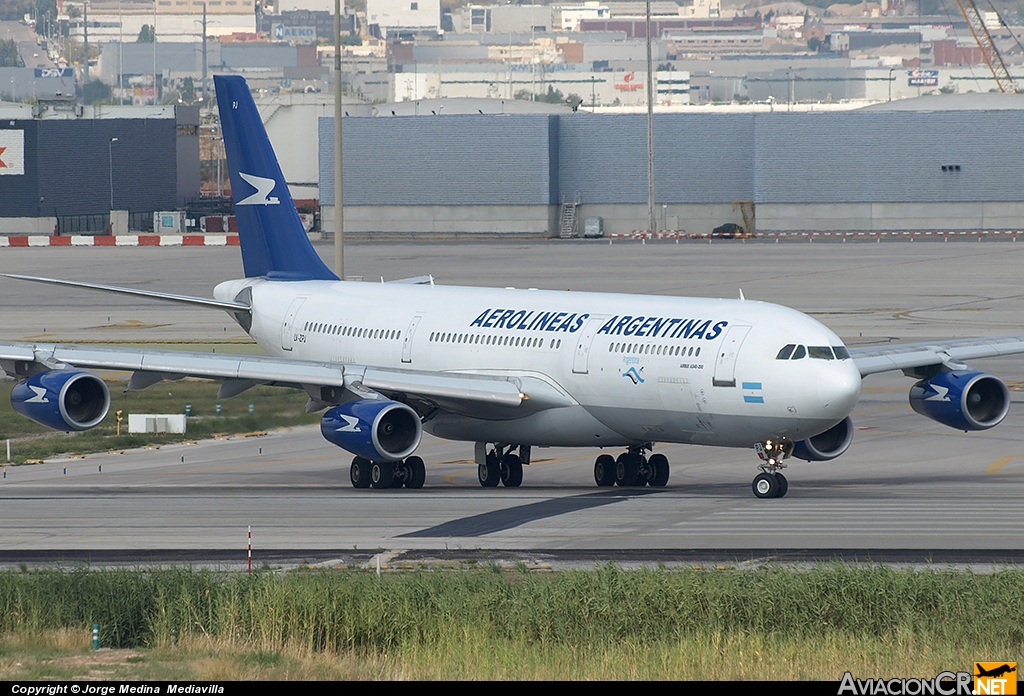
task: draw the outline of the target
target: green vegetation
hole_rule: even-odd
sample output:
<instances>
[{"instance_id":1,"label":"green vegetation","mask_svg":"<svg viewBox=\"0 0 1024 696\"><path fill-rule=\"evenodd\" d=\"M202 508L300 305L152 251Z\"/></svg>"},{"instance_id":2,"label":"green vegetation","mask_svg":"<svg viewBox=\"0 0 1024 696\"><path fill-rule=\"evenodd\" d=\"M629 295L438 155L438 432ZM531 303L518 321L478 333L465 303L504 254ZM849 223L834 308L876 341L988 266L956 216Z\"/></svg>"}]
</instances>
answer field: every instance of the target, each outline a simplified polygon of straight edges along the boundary
<instances>
[{"instance_id":1,"label":"green vegetation","mask_svg":"<svg viewBox=\"0 0 1024 696\"><path fill-rule=\"evenodd\" d=\"M0 40L0 67L24 67L18 50L17 43L12 39L7 40Z\"/></svg>"},{"instance_id":2,"label":"green vegetation","mask_svg":"<svg viewBox=\"0 0 1024 696\"><path fill-rule=\"evenodd\" d=\"M111 88L100 80L93 80L81 86L82 100L85 105L99 104L107 104L111 103L112 97L112 92Z\"/></svg>"},{"instance_id":3,"label":"green vegetation","mask_svg":"<svg viewBox=\"0 0 1024 696\"><path fill-rule=\"evenodd\" d=\"M535 95L529 90L525 89L517 91L514 95L514 99L525 101L533 101L557 104L565 103L565 95L559 90L555 89L549 85L546 93L539 93ZM570 95L575 97L578 101L578 96Z\"/></svg>"},{"instance_id":4,"label":"green vegetation","mask_svg":"<svg viewBox=\"0 0 1024 696\"><path fill-rule=\"evenodd\" d=\"M12 439L12 461L17 464L48 458L62 453L90 453L209 437L216 433L249 432L319 422L320 414L305 414L306 394L298 390L268 387L256 387L234 398L221 400L221 416L216 415L218 382L184 380L176 382L163 382L142 391L124 393L126 382L109 382L112 403L108 416L97 428L79 433L58 433L24 418L7 405L0 408L0 440ZM127 434L128 415L132 413L186 413L186 404L192 404L186 434ZM10 379L0 380L0 402L9 404L10 392L16 382ZM122 410L122 435L117 436L117 410ZM250 402L254 410L253 416L248 413Z\"/></svg>"},{"instance_id":5,"label":"green vegetation","mask_svg":"<svg viewBox=\"0 0 1024 696\"><path fill-rule=\"evenodd\" d=\"M153 43L155 39L154 32L154 27L145 23L141 28L136 40L137 43Z\"/></svg>"},{"instance_id":6,"label":"green vegetation","mask_svg":"<svg viewBox=\"0 0 1024 696\"><path fill-rule=\"evenodd\" d=\"M687 678L760 678L838 679L846 669L863 676L934 676L939 670L966 670L974 659L1016 659L1024 637L1024 572L1015 570L989 574L835 566L802 571L765 568L756 571L652 570L625 571L611 566L592 571L541 573L488 569L374 573L352 569L239 575L180 569L143 571L0 572L0 678L24 677L9 665L36 640L52 664L53 653L84 652L88 627L99 622L104 646L145 651L127 654L151 678L164 678L160 669L186 669L204 678Z\"/></svg>"}]
</instances>

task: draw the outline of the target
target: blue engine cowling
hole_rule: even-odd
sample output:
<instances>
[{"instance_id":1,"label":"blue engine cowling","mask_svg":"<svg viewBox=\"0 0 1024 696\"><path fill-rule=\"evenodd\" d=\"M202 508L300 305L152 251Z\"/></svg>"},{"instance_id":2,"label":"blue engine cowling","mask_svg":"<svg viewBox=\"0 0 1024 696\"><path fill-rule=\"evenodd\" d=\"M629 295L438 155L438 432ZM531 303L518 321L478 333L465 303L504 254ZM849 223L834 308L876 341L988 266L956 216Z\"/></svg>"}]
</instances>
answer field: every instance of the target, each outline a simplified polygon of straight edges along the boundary
<instances>
[{"instance_id":1,"label":"blue engine cowling","mask_svg":"<svg viewBox=\"0 0 1024 696\"><path fill-rule=\"evenodd\" d=\"M827 431L796 443L791 456L808 461L829 461L843 454L851 445L854 429L852 419L848 417Z\"/></svg>"},{"instance_id":2,"label":"blue engine cowling","mask_svg":"<svg viewBox=\"0 0 1024 696\"><path fill-rule=\"evenodd\" d=\"M11 402L14 409L20 414L49 428L66 432L87 430L99 424L107 415L110 404L109 390L103 380L92 374L77 370L51 370L34 375L16 385L11 391Z\"/></svg>"},{"instance_id":3,"label":"blue engine cowling","mask_svg":"<svg viewBox=\"0 0 1024 696\"><path fill-rule=\"evenodd\" d=\"M916 412L950 427L965 431L989 429L999 424L1007 414L1010 402L1010 395L1007 386L997 377L978 371L948 371L940 373L929 379L920 381L911 388L909 396L910 405Z\"/></svg>"},{"instance_id":4,"label":"blue engine cowling","mask_svg":"<svg viewBox=\"0 0 1024 696\"><path fill-rule=\"evenodd\" d=\"M372 461L396 461L404 459L414 452L421 440L422 428L418 414L407 405L394 401L356 400L334 407L325 413L321 422L321 432L328 441L354 454Z\"/></svg>"}]
</instances>

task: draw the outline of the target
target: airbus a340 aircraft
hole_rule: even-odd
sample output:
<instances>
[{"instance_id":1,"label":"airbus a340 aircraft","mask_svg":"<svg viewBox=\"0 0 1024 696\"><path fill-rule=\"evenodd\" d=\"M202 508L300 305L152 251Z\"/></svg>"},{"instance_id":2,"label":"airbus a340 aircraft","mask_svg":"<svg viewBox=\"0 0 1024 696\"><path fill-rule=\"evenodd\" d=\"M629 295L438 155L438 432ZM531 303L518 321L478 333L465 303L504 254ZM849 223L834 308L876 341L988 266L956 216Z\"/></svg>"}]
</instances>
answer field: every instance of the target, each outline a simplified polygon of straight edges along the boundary
<instances>
[{"instance_id":1,"label":"airbus a340 aircraft","mask_svg":"<svg viewBox=\"0 0 1024 696\"><path fill-rule=\"evenodd\" d=\"M812 318L786 307L754 301L436 286L429 278L382 284L340 281L321 261L306 236L245 80L216 76L215 82L236 208L245 278L219 283L210 299L21 276L8 277L111 291L227 311L269 355L260 357L17 343L0 344L0 367L22 381L12 390L12 405L24 416L57 430L86 430L99 424L107 414L111 397L102 379L79 368L133 370L128 389L143 389L164 380L187 376L222 380L221 399L263 383L306 390L309 410L324 410L320 432L330 442L354 454L349 473L355 488L422 487L425 477L424 461L415 454L424 430L444 438L474 442L480 485L519 487L534 446L598 447L624 451L597 456L593 473L598 486L666 486L670 473L667 457L650 453L658 443L685 443L754 449L759 457L752 491L759 498L783 497L788 487L781 471L790 457L819 461L837 458L849 448L854 428L849 415L859 399L863 375L897 369L918 380L910 390L910 403L918 413L959 430L983 430L1002 422L1010 403L1008 388L998 378L969 368L962 360L1024 352L1024 336L848 350L836 334Z\"/></svg>"}]
</instances>

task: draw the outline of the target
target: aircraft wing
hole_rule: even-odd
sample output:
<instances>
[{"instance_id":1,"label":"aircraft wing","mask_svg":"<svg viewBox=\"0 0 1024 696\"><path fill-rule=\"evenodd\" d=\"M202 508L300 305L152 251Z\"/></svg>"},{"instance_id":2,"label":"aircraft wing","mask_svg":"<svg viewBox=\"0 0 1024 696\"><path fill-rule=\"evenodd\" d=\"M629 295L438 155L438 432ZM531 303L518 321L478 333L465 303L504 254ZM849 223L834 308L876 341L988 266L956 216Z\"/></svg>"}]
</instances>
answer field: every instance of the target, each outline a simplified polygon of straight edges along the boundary
<instances>
[{"instance_id":1,"label":"aircraft wing","mask_svg":"<svg viewBox=\"0 0 1024 696\"><path fill-rule=\"evenodd\" d=\"M1024 335L991 338L956 339L947 341L910 344L896 344L850 348L849 351L862 376L882 372L897 370L911 370L915 368L937 365L954 365L967 360L1024 353Z\"/></svg>"},{"instance_id":2,"label":"aircraft wing","mask_svg":"<svg viewBox=\"0 0 1024 696\"><path fill-rule=\"evenodd\" d=\"M42 370L70 367L109 370L129 370L133 372L128 389L142 389L165 379L173 380L189 377L223 380L220 398L228 398L258 384L301 388L322 405L340 402L338 391L345 389L357 398L376 398L377 393L408 403L424 414L436 409L483 418L519 418L541 410L574 405L575 401L552 383L536 375L472 374L407 370L315 362L262 356L27 343L0 343L0 365L11 376L26 376Z\"/></svg>"}]
</instances>

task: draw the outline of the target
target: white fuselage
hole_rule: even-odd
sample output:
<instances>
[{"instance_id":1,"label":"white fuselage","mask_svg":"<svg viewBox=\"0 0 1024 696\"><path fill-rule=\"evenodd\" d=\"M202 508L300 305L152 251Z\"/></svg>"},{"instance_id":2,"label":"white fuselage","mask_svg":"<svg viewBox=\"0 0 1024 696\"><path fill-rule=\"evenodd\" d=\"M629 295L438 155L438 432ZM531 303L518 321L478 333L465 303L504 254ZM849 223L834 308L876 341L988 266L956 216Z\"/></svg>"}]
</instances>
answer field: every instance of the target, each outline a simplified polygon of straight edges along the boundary
<instances>
[{"instance_id":1,"label":"white fuselage","mask_svg":"<svg viewBox=\"0 0 1024 696\"><path fill-rule=\"evenodd\" d=\"M270 355L338 364L424 371L485 374L529 379L568 397L571 406L529 412L524 416L446 412L426 420L425 430L449 439L551 446L602 446L654 442L671 442L740 447L773 438L801 440L824 431L848 416L859 398L861 377L852 360L832 357L845 354L842 342L830 329L806 315L786 307L754 301L423 285L317 281L287 282L246 279L219 284L215 297L232 300L246 287L252 287L253 318L250 334ZM789 359L778 359L785 346L795 346Z\"/></svg>"}]
</instances>

